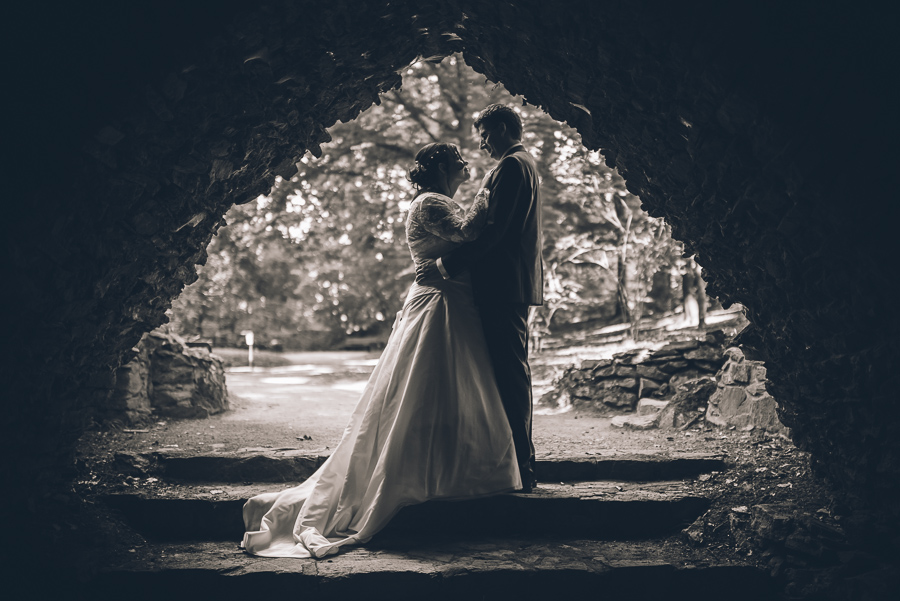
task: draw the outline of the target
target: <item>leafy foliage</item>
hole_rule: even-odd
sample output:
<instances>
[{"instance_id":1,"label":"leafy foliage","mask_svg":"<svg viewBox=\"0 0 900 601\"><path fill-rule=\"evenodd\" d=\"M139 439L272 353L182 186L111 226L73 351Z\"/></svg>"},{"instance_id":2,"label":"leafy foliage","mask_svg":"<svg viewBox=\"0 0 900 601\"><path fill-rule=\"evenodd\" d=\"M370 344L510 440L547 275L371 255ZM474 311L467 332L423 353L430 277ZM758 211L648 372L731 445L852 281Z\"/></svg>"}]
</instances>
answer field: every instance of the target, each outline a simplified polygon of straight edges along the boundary
<instances>
[{"instance_id":1,"label":"leafy foliage","mask_svg":"<svg viewBox=\"0 0 900 601\"><path fill-rule=\"evenodd\" d=\"M627 192L623 178L604 164L601 156L582 147L577 132L476 74L456 55L437 63L422 61L408 67L401 89L387 92L376 105L352 122L336 124L320 159L305 155L294 178L277 181L269 195L247 205L233 207L226 217L230 223L214 238L198 281L187 289L173 306L172 319L181 333L212 338L219 345L240 344L240 332L253 329L263 346L274 339L292 348L325 348L339 343L347 334L385 336L415 275L405 241L405 214L416 192L405 176L419 147L438 140L458 144L473 177L461 187L455 199L467 205L493 162L480 148L472 124L475 114L493 101L515 105L525 124L524 142L536 158L542 179L547 303L539 312L548 325L594 318L629 320L635 306L640 311L653 274L660 269L671 270L679 260L682 247L671 239L667 226L641 211L639 199Z\"/></svg>"}]
</instances>

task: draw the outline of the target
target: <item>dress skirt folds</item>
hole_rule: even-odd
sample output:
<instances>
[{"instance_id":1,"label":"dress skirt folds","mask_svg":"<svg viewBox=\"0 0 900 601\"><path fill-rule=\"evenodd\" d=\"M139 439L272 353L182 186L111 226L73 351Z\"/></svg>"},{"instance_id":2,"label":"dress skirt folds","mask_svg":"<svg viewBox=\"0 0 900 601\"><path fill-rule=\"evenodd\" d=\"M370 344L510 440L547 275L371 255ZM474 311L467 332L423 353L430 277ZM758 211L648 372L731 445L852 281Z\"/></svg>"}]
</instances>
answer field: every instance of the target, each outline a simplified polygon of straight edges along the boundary
<instances>
[{"instance_id":1,"label":"dress skirt folds","mask_svg":"<svg viewBox=\"0 0 900 601\"><path fill-rule=\"evenodd\" d=\"M335 451L305 483L278 493L267 493L251 498L244 506L245 533L242 545L250 554L269 557L323 557L337 552L341 546L364 543L387 524L401 507L435 499L459 499L493 495L522 487L510 429L498 393L477 310L473 303L470 282L466 274L456 279L412 286L382 355L369 380Z\"/></svg>"}]
</instances>

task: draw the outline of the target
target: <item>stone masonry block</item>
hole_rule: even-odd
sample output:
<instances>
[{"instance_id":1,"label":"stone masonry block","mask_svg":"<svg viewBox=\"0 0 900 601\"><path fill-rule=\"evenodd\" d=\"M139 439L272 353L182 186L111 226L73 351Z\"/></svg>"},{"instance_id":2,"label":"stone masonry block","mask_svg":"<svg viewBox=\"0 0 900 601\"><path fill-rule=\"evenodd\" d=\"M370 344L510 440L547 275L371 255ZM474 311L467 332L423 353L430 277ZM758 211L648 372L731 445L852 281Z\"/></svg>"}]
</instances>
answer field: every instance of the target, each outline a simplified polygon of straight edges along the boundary
<instances>
[{"instance_id":1,"label":"stone masonry block","mask_svg":"<svg viewBox=\"0 0 900 601\"><path fill-rule=\"evenodd\" d=\"M637 415L654 415L660 412L669 405L669 401L664 401L648 398L642 398L638 401L637 408Z\"/></svg>"}]
</instances>

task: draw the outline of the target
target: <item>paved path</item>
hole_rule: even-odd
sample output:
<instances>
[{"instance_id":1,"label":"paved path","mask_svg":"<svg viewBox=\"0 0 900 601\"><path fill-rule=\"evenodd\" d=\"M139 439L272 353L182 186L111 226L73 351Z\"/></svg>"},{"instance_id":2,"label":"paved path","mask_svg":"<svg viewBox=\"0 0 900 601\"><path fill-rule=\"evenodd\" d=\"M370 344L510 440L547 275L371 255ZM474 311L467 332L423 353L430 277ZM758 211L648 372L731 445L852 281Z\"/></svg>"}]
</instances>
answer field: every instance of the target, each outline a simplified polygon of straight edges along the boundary
<instances>
[{"instance_id":1,"label":"paved path","mask_svg":"<svg viewBox=\"0 0 900 601\"><path fill-rule=\"evenodd\" d=\"M230 411L207 419L166 421L151 425L147 433L125 434L114 446L119 450L139 452L177 448L188 453L231 452L245 449L296 449L319 453L330 451L338 443L351 413L379 356L378 352L311 352L284 354L295 365L267 368L231 368L227 374L227 385L232 398ZM653 451L687 451L716 452L715 445L695 434L654 430L643 432L624 431L610 426L610 418L572 412L553 415L539 413L534 416L534 440L538 458L604 455L617 452ZM548 353L540 358L545 364L577 362L578 357ZM537 395L550 381L536 380Z\"/></svg>"},{"instance_id":2,"label":"paved path","mask_svg":"<svg viewBox=\"0 0 900 601\"><path fill-rule=\"evenodd\" d=\"M222 442L204 444L226 444L221 450L236 450L235 443L239 448L272 446L319 450L336 446L380 353L354 352L286 353L295 365L267 368L231 368L227 374L227 385L232 398L232 410L206 421L218 432L205 432L203 428L191 428L191 422L173 422L165 427L188 438L191 431L195 431L193 444L197 446L207 438L218 437ZM542 448L542 455L555 454L565 443L573 443L580 448L586 445L592 447L610 430L610 419L587 415L562 414L558 415L536 415L535 420L535 439Z\"/></svg>"},{"instance_id":3,"label":"paved path","mask_svg":"<svg viewBox=\"0 0 900 601\"><path fill-rule=\"evenodd\" d=\"M307 427L313 427L320 422L324 425L345 424L357 402L369 376L378 359L377 353L298 353L287 358L300 362L286 367L258 368L251 371L247 368L230 368L225 379L233 401L233 409L222 419L248 422L291 423L299 420Z\"/></svg>"}]
</instances>

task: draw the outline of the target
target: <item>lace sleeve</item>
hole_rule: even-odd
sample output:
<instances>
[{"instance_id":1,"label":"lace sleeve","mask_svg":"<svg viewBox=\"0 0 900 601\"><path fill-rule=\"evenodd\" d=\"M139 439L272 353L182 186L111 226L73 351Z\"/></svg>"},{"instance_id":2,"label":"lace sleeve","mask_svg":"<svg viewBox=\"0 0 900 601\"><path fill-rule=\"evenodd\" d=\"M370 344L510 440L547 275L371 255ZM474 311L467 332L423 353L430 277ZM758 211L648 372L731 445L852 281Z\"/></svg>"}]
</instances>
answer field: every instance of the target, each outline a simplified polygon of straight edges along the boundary
<instances>
[{"instance_id":1,"label":"lace sleeve","mask_svg":"<svg viewBox=\"0 0 900 601\"><path fill-rule=\"evenodd\" d=\"M485 223L488 206L488 192L485 188L476 193L475 201L469 211L464 211L461 206L444 196L433 196L423 199L420 209L422 227L431 234L448 241L460 243L472 241L477 237Z\"/></svg>"}]
</instances>

